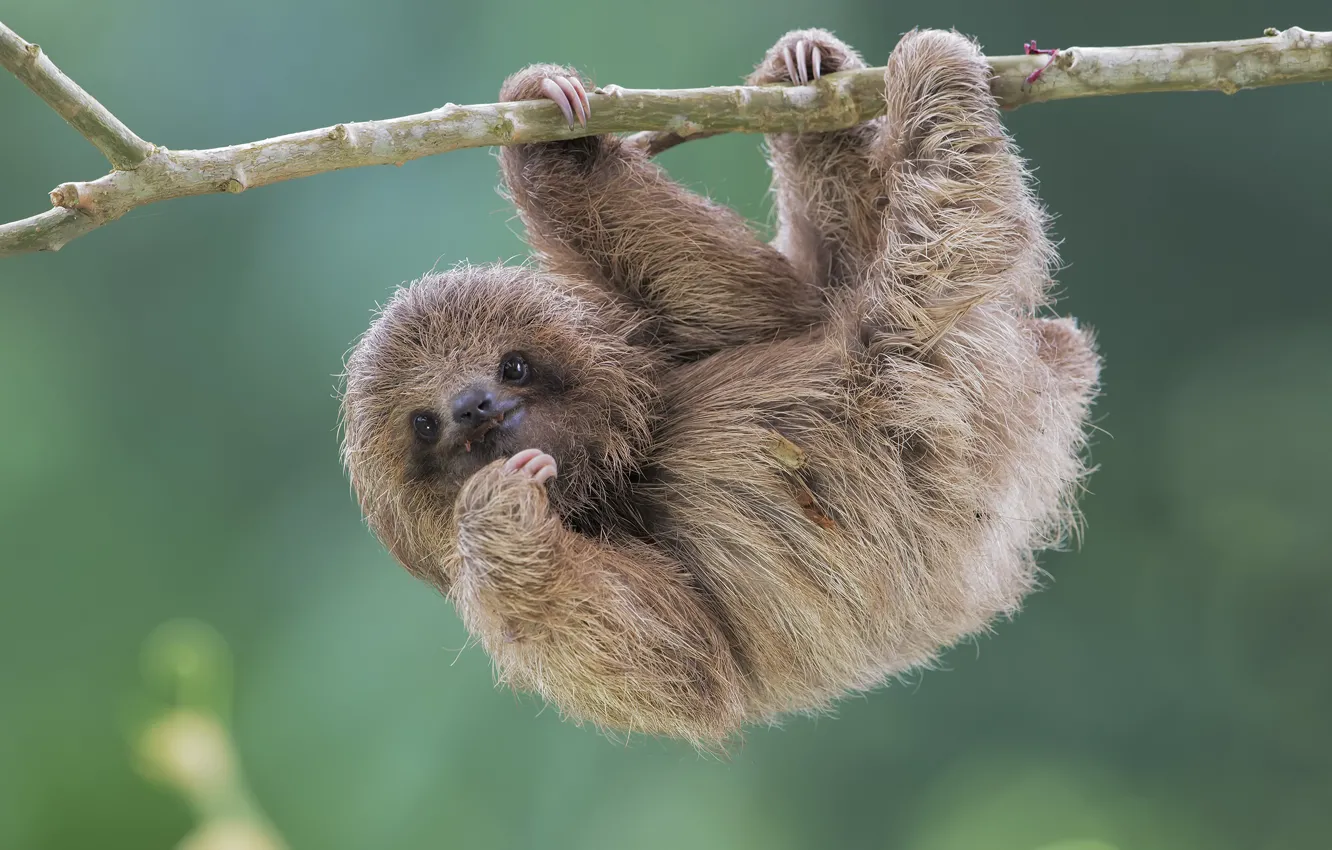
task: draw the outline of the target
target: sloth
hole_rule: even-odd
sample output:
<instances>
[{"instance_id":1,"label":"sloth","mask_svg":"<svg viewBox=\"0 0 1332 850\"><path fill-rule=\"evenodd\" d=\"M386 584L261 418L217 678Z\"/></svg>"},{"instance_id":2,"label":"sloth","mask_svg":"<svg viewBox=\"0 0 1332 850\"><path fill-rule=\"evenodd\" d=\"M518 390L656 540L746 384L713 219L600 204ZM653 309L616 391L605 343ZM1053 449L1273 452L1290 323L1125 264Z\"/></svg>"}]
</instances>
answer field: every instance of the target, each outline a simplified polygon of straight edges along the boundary
<instances>
[{"instance_id":1,"label":"sloth","mask_svg":"<svg viewBox=\"0 0 1332 850\"><path fill-rule=\"evenodd\" d=\"M835 700L931 662L944 649L1010 615L1037 580L1036 552L1060 544L1075 527L1090 404L1101 364L1087 329L1048 314L1055 252L1027 172L999 120L986 62L974 41L950 31L908 32L891 53L884 79L885 115L847 130L768 135L778 227L770 245L735 213L670 181L639 149L612 135L503 147L499 166L536 258L522 267L466 266L422 278L396 292L348 357L343 398L343 459L368 524L403 567L447 596L495 664L500 682L539 694L577 722L719 746L749 725L829 708ZM813 84L826 73L866 66L857 52L823 29L784 35L748 79L751 84ZM534 64L504 82L502 100L555 100L570 122L585 124L592 100L576 70Z\"/></svg>"}]
</instances>

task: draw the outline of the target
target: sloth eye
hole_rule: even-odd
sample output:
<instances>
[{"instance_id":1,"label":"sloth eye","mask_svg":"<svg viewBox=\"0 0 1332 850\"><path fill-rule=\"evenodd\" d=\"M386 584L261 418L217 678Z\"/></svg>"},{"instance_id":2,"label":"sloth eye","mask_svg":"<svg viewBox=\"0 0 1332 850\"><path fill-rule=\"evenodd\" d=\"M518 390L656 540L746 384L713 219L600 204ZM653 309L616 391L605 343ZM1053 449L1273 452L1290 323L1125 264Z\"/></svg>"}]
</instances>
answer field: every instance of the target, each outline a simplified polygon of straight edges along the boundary
<instances>
[{"instance_id":1,"label":"sloth eye","mask_svg":"<svg viewBox=\"0 0 1332 850\"><path fill-rule=\"evenodd\" d=\"M428 412L419 412L412 415L412 422L413 430L420 439L426 442L434 442L440 438L440 422L436 416Z\"/></svg>"},{"instance_id":2,"label":"sloth eye","mask_svg":"<svg viewBox=\"0 0 1332 850\"><path fill-rule=\"evenodd\" d=\"M528 363L521 354L513 352L504 356L500 365L500 377L503 382L522 385L527 383L531 375L531 369Z\"/></svg>"}]
</instances>

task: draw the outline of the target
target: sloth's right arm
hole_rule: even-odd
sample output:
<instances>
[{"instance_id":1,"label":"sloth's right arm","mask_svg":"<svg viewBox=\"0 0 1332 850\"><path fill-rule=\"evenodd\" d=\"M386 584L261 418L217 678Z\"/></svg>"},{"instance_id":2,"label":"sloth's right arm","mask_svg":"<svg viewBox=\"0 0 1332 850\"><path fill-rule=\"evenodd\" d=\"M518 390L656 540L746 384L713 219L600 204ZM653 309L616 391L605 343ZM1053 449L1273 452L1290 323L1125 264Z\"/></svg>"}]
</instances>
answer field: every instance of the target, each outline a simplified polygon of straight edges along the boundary
<instances>
[{"instance_id":1,"label":"sloth's right arm","mask_svg":"<svg viewBox=\"0 0 1332 850\"><path fill-rule=\"evenodd\" d=\"M643 153L625 146L619 138L604 135L559 142L512 145L501 149L500 160L504 180L526 226L529 241L550 271L587 277L626 297L653 318L660 343L680 354L707 353L726 346L770 339L807 328L819 320L821 307L817 290L799 277L783 254L761 242L736 212L690 192L665 176ZM574 88L579 78L574 70L552 65L533 65L511 76L502 87L501 100L559 99L545 83L557 80L568 85L561 107L576 115L583 106Z\"/></svg>"},{"instance_id":2,"label":"sloth's right arm","mask_svg":"<svg viewBox=\"0 0 1332 850\"><path fill-rule=\"evenodd\" d=\"M613 729L684 737L703 745L718 744L742 724L745 712L742 677L717 616L681 566L647 545L593 540L566 529L549 507L542 479L554 471L554 460L531 449L507 461L498 461L472 476L459 494L456 509L460 563L450 593L463 621L497 662L501 680L518 689L538 692L569 716Z\"/></svg>"}]
</instances>

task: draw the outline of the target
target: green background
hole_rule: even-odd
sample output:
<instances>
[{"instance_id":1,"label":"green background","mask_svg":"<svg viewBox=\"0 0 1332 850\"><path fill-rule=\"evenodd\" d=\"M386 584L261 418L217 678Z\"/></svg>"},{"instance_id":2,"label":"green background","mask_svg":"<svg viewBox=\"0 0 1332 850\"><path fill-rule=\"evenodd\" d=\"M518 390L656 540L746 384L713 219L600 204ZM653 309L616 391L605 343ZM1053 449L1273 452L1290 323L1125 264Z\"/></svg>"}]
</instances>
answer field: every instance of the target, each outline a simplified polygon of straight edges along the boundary
<instances>
[{"instance_id":1,"label":"green background","mask_svg":"<svg viewBox=\"0 0 1332 850\"><path fill-rule=\"evenodd\" d=\"M213 624L235 653L234 732L254 793L295 848L595 847L1240 850L1328 847L1332 839L1332 521L1332 163L1332 85L1252 91L1091 99L1026 107L1006 119L1037 173L1063 243L1062 308L1097 328L1107 364L1082 548L1042 559L1050 578L1017 619L947 654L941 669L842 703L836 716L754 730L727 760L700 757L681 744L636 738L626 748L498 688L446 601L396 567L363 527L338 462L335 389L342 356L393 287L435 266L522 256L517 224L497 193L493 152L481 149L143 208L55 253L0 260L0 848L169 847L192 826L187 807L134 772L127 735L142 642L160 622L185 615ZM0 6L0 15L146 139L175 148L223 145L344 121L416 113L444 103L492 102L504 75L530 61L571 61L603 83L673 88L736 82L786 29L829 26L879 63L910 26L956 26L997 54L1020 52L1022 43L1110 45L1259 36L1265 26L1332 29L1326 1L1130 0L1104 5L1031 0L896 0L479 3L335 0L215 2L48 0ZM17 81L0 76L0 221L40 212L53 185L105 172L100 155ZM757 136L692 142L662 157L674 175L764 223L770 214Z\"/></svg>"}]
</instances>

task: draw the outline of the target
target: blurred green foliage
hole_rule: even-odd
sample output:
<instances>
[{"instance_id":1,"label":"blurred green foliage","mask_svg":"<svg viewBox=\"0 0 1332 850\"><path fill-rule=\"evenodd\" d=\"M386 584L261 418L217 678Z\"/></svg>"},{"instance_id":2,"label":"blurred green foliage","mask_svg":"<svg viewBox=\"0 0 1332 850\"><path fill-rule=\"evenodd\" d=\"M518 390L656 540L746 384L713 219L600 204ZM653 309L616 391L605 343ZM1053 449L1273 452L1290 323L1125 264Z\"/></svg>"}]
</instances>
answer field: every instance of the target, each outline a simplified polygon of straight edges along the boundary
<instances>
[{"instance_id":1,"label":"blurred green foliage","mask_svg":"<svg viewBox=\"0 0 1332 850\"><path fill-rule=\"evenodd\" d=\"M1045 558L1050 580L1016 620L946 656L944 668L843 704L837 716L754 731L728 761L700 757L680 744L637 739L622 747L498 688L446 602L395 566L363 527L337 461L335 385L342 355L393 287L436 265L517 257L524 252L488 151L458 152L393 168L358 170L145 208L54 253L0 261L0 848L171 847L194 823L182 801L137 776L129 739L141 644L161 622L185 615L215 624L235 654L233 733L254 793L294 848L421 847L885 847L918 850L1281 850L1327 846L1332 834L1332 693L1326 628L1332 619L1332 258L1331 87L1314 85L1240 93L1137 96L1030 106L1007 119L1038 174L1063 242L1062 308L1096 327L1108 362L1082 550ZM490 102L505 74L530 61L569 61L623 86L696 86L737 81L786 29L826 25L879 61L912 25L958 27L1001 54L1023 43L1108 45L1257 36L1265 26L1331 28L1326 0L1124 0L1111 6L1038 0L680 2L672 4L276 1L46 0L7 6L0 15L147 139L173 147L211 147L349 120L409 114L444 102ZM52 185L105 172L97 153L15 80L0 78L0 221L39 212ZM762 222L769 217L758 138L732 137L687 144L662 158L676 176Z\"/></svg>"}]
</instances>

